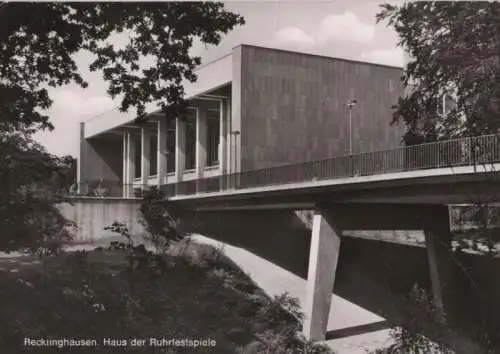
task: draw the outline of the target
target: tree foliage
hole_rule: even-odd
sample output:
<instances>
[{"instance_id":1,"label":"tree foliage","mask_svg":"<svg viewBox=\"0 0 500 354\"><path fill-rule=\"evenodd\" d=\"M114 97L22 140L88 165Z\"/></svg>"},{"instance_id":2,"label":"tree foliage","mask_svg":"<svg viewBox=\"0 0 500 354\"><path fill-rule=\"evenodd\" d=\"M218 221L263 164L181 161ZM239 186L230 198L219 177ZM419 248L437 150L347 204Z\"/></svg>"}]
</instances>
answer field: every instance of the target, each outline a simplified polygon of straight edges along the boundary
<instances>
[{"instance_id":1,"label":"tree foliage","mask_svg":"<svg viewBox=\"0 0 500 354\"><path fill-rule=\"evenodd\" d=\"M183 84L185 80L192 82L196 80L195 69L200 63L200 58L192 55L191 50L196 40L206 45L217 45L224 34L245 22L241 16L225 11L223 4L208 2L122 3L76 3L68 2L46 3L12 3L0 2L0 225L1 231L0 250L38 250L44 242L63 238L65 221L55 205L60 201L56 192L67 187L75 172L75 161L68 157L58 158L49 154L32 140L33 133L41 129L53 129L47 111L52 103L49 93L50 88L75 83L83 88L88 86L74 60L74 55L86 50L92 59L89 70L102 72L105 81L109 84L108 94L121 100L120 110L125 111L134 110L139 121L144 117L146 104L155 103L167 114L174 112L179 115L185 107ZM112 44L118 33L129 38L124 47L118 47Z\"/></svg>"},{"instance_id":2,"label":"tree foliage","mask_svg":"<svg viewBox=\"0 0 500 354\"><path fill-rule=\"evenodd\" d=\"M56 204L64 200L60 189L65 187L65 175L68 168L67 161L49 154L28 135L22 132L4 133L0 134L0 180L2 184L0 190L0 245L0 251L21 251L50 253L58 251L64 242L71 239L66 227L70 224L61 214Z\"/></svg>"},{"instance_id":3,"label":"tree foliage","mask_svg":"<svg viewBox=\"0 0 500 354\"><path fill-rule=\"evenodd\" d=\"M146 104L156 102L165 112L183 107L184 90L181 82L185 79L191 82L196 80L195 69L200 63L200 58L189 54L195 39L206 45L217 45L223 35L244 22L241 16L225 11L222 3L199 2L129 3L26 3L4 4L0 9L0 116L3 130L13 130L21 128L53 128L47 115L39 111L49 108L52 102L46 87L56 87L73 82L85 88L88 84L80 74L72 55L84 49L94 57L89 69L101 71L105 80L109 83L108 93L113 97L120 96L122 112L134 108L138 118L144 116ZM129 40L122 49L109 42L113 35L125 32ZM152 62L149 66L144 58Z\"/></svg>"},{"instance_id":4,"label":"tree foliage","mask_svg":"<svg viewBox=\"0 0 500 354\"><path fill-rule=\"evenodd\" d=\"M496 2L406 2L400 5L385 4L377 17L377 21L384 21L395 29L400 38L400 44L410 57L402 79L409 89L406 95L399 100L394 112L393 123L403 122L407 128L407 133L404 138L408 144L460 136L473 136L490 133L496 133L500 128L500 4ZM445 116L438 113L444 92L452 93L456 102Z\"/></svg>"}]
</instances>

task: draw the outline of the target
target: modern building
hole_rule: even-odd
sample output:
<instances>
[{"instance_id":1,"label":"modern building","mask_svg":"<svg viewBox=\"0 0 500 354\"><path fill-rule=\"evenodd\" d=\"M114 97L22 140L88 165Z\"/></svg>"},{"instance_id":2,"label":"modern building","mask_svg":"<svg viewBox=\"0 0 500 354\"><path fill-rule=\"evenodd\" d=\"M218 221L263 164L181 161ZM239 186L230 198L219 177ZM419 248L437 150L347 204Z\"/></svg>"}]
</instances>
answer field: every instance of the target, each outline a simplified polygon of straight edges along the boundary
<instances>
[{"instance_id":1,"label":"modern building","mask_svg":"<svg viewBox=\"0 0 500 354\"><path fill-rule=\"evenodd\" d=\"M246 45L241 45L234 48L230 54L202 66L197 71L198 81L185 84L186 97L189 104L188 116L183 118L160 115L158 109L152 106L146 123L138 127L134 122L134 117L117 110L81 123L78 180L81 194L104 194L128 197L132 196L132 186L139 187L167 184L325 158L393 148L400 145L402 132L400 127L390 125L392 108L403 91L400 79L402 68Z\"/></svg>"}]
</instances>

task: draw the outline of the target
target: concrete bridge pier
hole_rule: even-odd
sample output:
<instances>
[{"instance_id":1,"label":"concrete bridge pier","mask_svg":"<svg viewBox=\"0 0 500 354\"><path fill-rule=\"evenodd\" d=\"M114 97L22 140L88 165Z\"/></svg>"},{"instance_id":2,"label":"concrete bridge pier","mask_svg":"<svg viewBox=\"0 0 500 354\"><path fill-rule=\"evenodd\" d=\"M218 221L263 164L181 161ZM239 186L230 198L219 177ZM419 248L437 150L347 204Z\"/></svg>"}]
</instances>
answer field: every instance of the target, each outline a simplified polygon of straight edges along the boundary
<instances>
[{"instance_id":1,"label":"concrete bridge pier","mask_svg":"<svg viewBox=\"0 0 500 354\"><path fill-rule=\"evenodd\" d=\"M336 272L340 249L341 239L341 231L337 229L334 222L327 212L320 213L318 210L313 217L312 233L310 249L309 263L307 280L306 299L304 310L305 316L303 326L303 334L308 340L319 341L325 340L328 322L332 290L334 286Z\"/></svg>"},{"instance_id":2,"label":"concrete bridge pier","mask_svg":"<svg viewBox=\"0 0 500 354\"><path fill-rule=\"evenodd\" d=\"M311 220L300 217L296 210L275 208L257 209L250 206L246 209L228 210L184 211L181 218L188 232L198 233L247 250L307 280L306 285L306 299L302 309L305 315L303 333L309 340L320 341L325 339L332 292L337 285L341 288L341 283L335 284L335 280L341 247L342 240L341 233L346 230L423 230L426 236L427 246L427 261L434 298L448 313L452 302L451 283L453 279L453 267L449 255L451 236L447 206L436 205L381 204L318 204ZM381 258L379 262L383 263L386 259Z\"/></svg>"},{"instance_id":3,"label":"concrete bridge pier","mask_svg":"<svg viewBox=\"0 0 500 354\"><path fill-rule=\"evenodd\" d=\"M452 253L452 240L453 236L450 227L450 222L448 208L444 207L435 211L431 217L433 221L424 231L432 289L435 304L443 310L446 314L447 319L451 320L457 309L454 300L454 282L456 278L455 272L458 266L454 264Z\"/></svg>"},{"instance_id":4,"label":"concrete bridge pier","mask_svg":"<svg viewBox=\"0 0 500 354\"><path fill-rule=\"evenodd\" d=\"M435 302L447 312L453 312L452 290L453 268L450 255L451 243L451 235L448 210L447 206L425 205L349 204L330 207L324 207L316 211L313 221L307 280L307 292L304 310L305 316L303 327L303 334L308 340L319 341L325 340L327 329L332 290L334 286L336 273L340 250L342 230L423 230L426 238L426 245L432 290Z\"/></svg>"}]
</instances>

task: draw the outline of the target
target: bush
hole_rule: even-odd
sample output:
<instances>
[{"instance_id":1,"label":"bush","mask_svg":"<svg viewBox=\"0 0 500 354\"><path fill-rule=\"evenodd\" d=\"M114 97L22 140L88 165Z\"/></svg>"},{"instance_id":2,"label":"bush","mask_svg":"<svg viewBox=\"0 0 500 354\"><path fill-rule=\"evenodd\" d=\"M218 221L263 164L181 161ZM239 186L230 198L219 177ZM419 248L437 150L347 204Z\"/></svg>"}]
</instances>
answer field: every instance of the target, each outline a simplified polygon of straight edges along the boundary
<instances>
[{"instance_id":1,"label":"bush","mask_svg":"<svg viewBox=\"0 0 500 354\"><path fill-rule=\"evenodd\" d=\"M429 294L424 290L415 285L410 293L410 300L408 306L408 313L406 316L406 322L401 326L390 331L395 343L387 348L375 351L374 354L419 353L423 353L450 354L455 352L443 344L448 342L450 333L446 325L445 317L441 307L437 306L435 302Z\"/></svg>"},{"instance_id":2,"label":"bush","mask_svg":"<svg viewBox=\"0 0 500 354\"><path fill-rule=\"evenodd\" d=\"M145 228L147 236L147 240L151 242L159 252L165 252L173 242L181 241L186 235L182 230L180 216L182 212L169 203L168 202L166 195L163 191L153 187L152 189L144 193L140 208L140 216L139 221Z\"/></svg>"},{"instance_id":3,"label":"bush","mask_svg":"<svg viewBox=\"0 0 500 354\"><path fill-rule=\"evenodd\" d=\"M215 353L260 353L264 352L281 353L330 353L326 349L304 342L296 334L300 327L297 302L286 295L270 300L236 265L232 269L226 257L213 247L211 253L206 245L188 244L186 253L199 254L200 258L184 258L181 254L175 255L154 253L139 245L122 248L114 244L110 249L88 252L77 252L44 260L43 267L20 275L0 273L0 300L3 305L0 311L0 346L3 352L14 354L24 352L22 345L25 338L95 338L101 343L103 338L127 339L137 338L213 338L217 343ZM142 353L168 353L167 348L155 348L147 347L133 352ZM108 353L111 348L102 346L87 352ZM37 353L53 353L55 348L39 347ZM192 349L175 348L174 353L192 353ZM83 352L77 348L65 347L64 353ZM153 265L161 259L163 266L161 273Z\"/></svg>"},{"instance_id":4,"label":"bush","mask_svg":"<svg viewBox=\"0 0 500 354\"><path fill-rule=\"evenodd\" d=\"M60 192L65 187L66 181L65 173L71 168L65 158L60 159L47 153L40 145L34 142L30 134L21 132L10 132L0 131L0 229L2 233L0 240L0 251L7 252L17 251L27 253L53 254L59 252L62 246L72 239L67 227L73 224L65 219L57 207L58 203L65 201Z\"/></svg>"},{"instance_id":5,"label":"bush","mask_svg":"<svg viewBox=\"0 0 500 354\"><path fill-rule=\"evenodd\" d=\"M255 315L256 331L256 339L246 346L239 349L237 353L242 354L265 353L288 354L302 353L305 354L323 354L334 353L325 345L306 341L304 337L298 334L301 329L301 323L303 319L303 315L300 311L300 306L297 298L293 298L287 292L272 299L266 298L264 302Z\"/></svg>"}]
</instances>

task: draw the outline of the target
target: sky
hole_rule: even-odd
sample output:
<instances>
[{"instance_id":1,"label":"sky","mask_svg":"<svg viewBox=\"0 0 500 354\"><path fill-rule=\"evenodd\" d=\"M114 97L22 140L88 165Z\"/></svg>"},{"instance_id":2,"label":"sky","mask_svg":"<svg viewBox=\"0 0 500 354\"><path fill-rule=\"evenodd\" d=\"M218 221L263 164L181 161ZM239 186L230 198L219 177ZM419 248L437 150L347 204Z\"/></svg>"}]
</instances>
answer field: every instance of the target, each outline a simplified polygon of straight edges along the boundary
<instances>
[{"instance_id":1,"label":"sky","mask_svg":"<svg viewBox=\"0 0 500 354\"><path fill-rule=\"evenodd\" d=\"M218 47L195 44L192 54L201 56L203 64L230 53L232 48L242 44L250 44L328 56L399 66L405 65L403 51L397 47L398 37L394 30L383 23L376 24L375 16L380 10L379 1L368 0L292 1L276 1L236 1L224 3L227 9L240 14L245 18L246 24L237 28L223 38ZM87 53L77 53L75 60L83 76L89 83L89 88L82 89L73 84L49 90L49 94L53 101L53 105L47 112L55 129L51 132L46 131L37 133L35 137L49 152L59 155L79 156L79 123L90 118L104 115L118 106L119 102L110 98L106 93L107 84L101 77L100 73L90 73L88 69L90 58ZM121 39L115 38L110 42L118 43Z\"/></svg>"}]
</instances>

